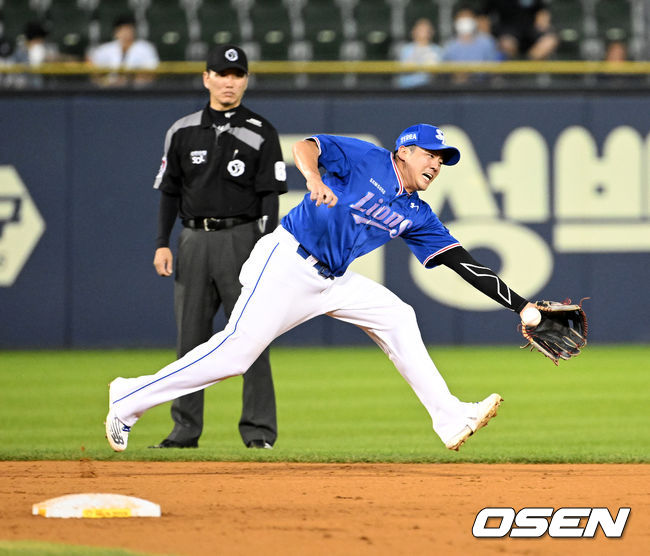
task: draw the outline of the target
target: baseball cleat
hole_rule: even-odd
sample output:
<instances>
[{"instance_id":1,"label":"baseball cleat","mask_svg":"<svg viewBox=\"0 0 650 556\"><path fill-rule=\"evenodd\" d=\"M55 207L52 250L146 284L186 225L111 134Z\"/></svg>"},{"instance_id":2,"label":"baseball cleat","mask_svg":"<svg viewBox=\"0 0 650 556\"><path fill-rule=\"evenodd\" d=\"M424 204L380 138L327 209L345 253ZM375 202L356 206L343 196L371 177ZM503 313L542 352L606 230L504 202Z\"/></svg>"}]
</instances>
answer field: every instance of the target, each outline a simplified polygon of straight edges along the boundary
<instances>
[{"instance_id":1,"label":"baseball cleat","mask_svg":"<svg viewBox=\"0 0 650 556\"><path fill-rule=\"evenodd\" d=\"M126 450L128 441L128 435L131 429L131 428L120 421L111 408L106 418L105 425L106 433L106 437L110 446L113 450L118 452Z\"/></svg>"},{"instance_id":2,"label":"baseball cleat","mask_svg":"<svg viewBox=\"0 0 650 556\"><path fill-rule=\"evenodd\" d=\"M503 399L499 394L493 393L482 401L477 403L477 412L475 416L471 418L462 430L445 442L445 446L451 450L458 451L459 449L471 435L488 424L489 420L496 416L498 408Z\"/></svg>"},{"instance_id":3,"label":"baseball cleat","mask_svg":"<svg viewBox=\"0 0 650 556\"><path fill-rule=\"evenodd\" d=\"M106 437L110 446L113 450L118 452L126 450L128 441L128 435L131 429L131 428L122 422L115 414L112 405L114 397L113 394L113 388L118 380L125 380L120 378L117 378L109 384L109 410L105 422Z\"/></svg>"}]
</instances>

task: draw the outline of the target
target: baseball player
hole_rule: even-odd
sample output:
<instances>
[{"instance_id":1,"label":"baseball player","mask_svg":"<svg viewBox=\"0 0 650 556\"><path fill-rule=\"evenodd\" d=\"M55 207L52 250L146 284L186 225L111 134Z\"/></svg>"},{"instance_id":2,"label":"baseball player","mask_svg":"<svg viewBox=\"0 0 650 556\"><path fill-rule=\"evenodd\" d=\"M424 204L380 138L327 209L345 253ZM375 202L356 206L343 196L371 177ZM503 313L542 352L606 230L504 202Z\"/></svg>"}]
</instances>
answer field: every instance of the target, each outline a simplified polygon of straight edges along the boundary
<instances>
[{"instance_id":1,"label":"baseball player","mask_svg":"<svg viewBox=\"0 0 650 556\"><path fill-rule=\"evenodd\" d=\"M278 336L313 317L325 314L360 327L382 348L414 391L432 418L433 428L447 448L455 450L495 415L502 398L496 393L477 403L463 402L452 395L424 346L413 309L382 285L347 269L354 259L400 236L424 266L431 269L441 264L451 268L480 291L517 314L533 305L510 289L493 271L477 262L450 233L427 204L419 198L418 191L425 191L439 174L443 165L453 166L461 159L459 149L445 143L443 132L433 125L419 124L407 128L399 135L393 152L353 138L317 134L294 145L295 162L306 181L309 192L272 233L260 239L241 271L242 292L224 330L155 374L131 378L116 378L110 385L106 432L109 444L116 452L126 449L130 429L145 411L159 404L245 372L262 350ZM321 177L319 166L326 171Z\"/></svg>"}]
</instances>

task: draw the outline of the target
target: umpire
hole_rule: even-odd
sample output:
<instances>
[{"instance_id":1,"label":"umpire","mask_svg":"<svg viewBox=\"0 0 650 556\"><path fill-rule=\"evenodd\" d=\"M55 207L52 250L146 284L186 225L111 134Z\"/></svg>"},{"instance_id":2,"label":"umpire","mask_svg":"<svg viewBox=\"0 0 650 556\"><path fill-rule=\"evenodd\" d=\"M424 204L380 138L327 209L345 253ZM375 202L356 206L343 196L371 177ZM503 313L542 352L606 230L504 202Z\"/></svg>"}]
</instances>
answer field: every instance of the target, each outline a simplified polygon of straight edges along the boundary
<instances>
[{"instance_id":1,"label":"umpire","mask_svg":"<svg viewBox=\"0 0 650 556\"><path fill-rule=\"evenodd\" d=\"M234 45L215 46L209 53L202 83L209 92L209 103L204 109L176 121L166 134L162 164L153 187L161 191L157 244L153 265L160 276L171 276L174 258L169 246L171 232L178 215L183 225L179 240L175 272L174 305L178 332L177 349L179 358L214 335L211 323L221 304L228 319L240 292L239 273L257 240L263 235L274 230L278 223L278 196L286 191L286 173L277 132L268 121L241 104L248 82L248 66L245 51ZM275 397L267 348L244 375L242 413L238 428L245 445L251 448L272 448L277 436ZM168 437L152 448L196 447L203 428L204 391L200 390L177 399L172 403L171 414L175 425Z\"/></svg>"}]
</instances>

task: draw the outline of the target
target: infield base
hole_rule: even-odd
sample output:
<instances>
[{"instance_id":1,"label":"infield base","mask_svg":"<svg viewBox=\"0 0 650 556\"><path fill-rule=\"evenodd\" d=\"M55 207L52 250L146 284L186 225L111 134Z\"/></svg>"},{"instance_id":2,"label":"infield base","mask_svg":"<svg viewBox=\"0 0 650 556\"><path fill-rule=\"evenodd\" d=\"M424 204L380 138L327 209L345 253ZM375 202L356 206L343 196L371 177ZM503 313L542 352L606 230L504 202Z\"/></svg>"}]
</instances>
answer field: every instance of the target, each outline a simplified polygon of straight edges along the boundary
<instances>
[{"instance_id":1,"label":"infield base","mask_svg":"<svg viewBox=\"0 0 650 556\"><path fill-rule=\"evenodd\" d=\"M138 517L161 517L161 510L159 505L144 499L118 494L97 493L68 494L32 505L32 514L50 518L115 518Z\"/></svg>"}]
</instances>

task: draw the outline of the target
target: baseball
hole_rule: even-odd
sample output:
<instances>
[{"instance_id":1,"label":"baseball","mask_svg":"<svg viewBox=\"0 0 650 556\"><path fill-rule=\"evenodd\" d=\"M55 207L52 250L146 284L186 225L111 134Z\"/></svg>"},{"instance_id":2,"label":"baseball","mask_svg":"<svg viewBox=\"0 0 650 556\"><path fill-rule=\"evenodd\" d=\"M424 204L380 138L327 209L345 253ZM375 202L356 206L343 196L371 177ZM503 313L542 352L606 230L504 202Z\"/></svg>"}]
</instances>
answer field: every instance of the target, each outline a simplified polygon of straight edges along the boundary
<instances>
[{"instance_id":1,"label":"baseball","mask_svg":"<svg viewBox=\"0 0 650 556\"><path fill-rule=\"evenodd\" d=\"M530 327L533 327L538 325L541 319L541 313L537 308L533 307L527 307L521 312L520 316L523 324Z\"/></svg>"}]
</instances>

